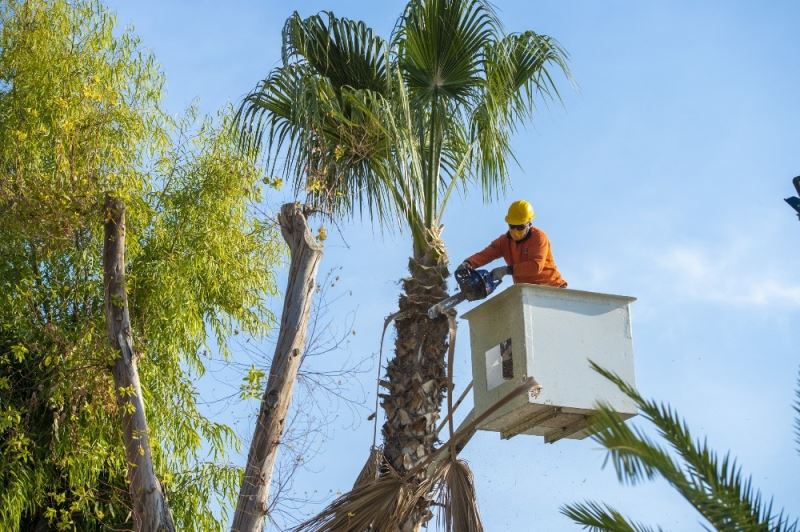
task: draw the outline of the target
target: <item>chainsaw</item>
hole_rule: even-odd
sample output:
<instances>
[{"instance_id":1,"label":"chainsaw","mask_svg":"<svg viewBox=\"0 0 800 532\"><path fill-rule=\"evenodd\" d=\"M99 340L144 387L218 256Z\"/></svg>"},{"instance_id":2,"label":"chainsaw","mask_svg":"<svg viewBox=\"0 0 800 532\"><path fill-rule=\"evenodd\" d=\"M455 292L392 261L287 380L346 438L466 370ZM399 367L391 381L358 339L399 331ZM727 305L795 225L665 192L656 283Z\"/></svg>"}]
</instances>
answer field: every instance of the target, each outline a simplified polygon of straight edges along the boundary
<instances>
[{"instance_id":1,"label":"chainsaw","mask_svg":"<svg viewBox=\"0 0 800 532\"><path fill-rule=\"evenodd\" d=\"M433 319L465 300L472 301L483 299L492 293L501 282L501 279L494 279L489 271L485 270L477 270L470 268L460 268L455 271L454 276L459 287L459 292L443 300L431 307L428 311L429 318Z\"/></svg>"}]
</instances>

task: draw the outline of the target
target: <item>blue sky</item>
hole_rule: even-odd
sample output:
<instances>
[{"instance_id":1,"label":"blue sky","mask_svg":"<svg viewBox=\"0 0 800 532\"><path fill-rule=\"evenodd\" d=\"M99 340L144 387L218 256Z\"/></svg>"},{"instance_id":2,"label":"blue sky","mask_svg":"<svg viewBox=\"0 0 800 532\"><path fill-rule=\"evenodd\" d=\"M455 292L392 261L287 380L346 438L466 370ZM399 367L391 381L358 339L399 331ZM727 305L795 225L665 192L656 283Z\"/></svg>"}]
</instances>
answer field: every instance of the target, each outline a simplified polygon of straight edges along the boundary
<instances>
[{"instance_id":1,"label":"blue sky","mask_svg":"<svg viewBox=\"0 0 800 532\"><path fill-rule=\"evenodd\" d=\"M798 517L797 480L800 462L792 430L792 404L800 363L800 223L782 199L794 192L789 181L800 172L800 35L798 2L730 2L538 1L496 0L496 6L508 32L530 29L556 37L569 53L575 84L560 83L564 104L542 105L535 119L514 140L519 165L511 170L512 189L495 204L482 205L478 194L450 201L443 235L453 262L462 260L503 231L503 214L510 200L528 198L537 210L536 224L550 235L557 263L572 288L634 295L633 318L637 384L643 395L668 401L686 418L694 431L719 451L731 450L762 492ZM212 113L228 102L235 103L280 61L280 30L293 8L305 16L327 8L339 15L362 19L386 36L404 4L400 2L312 1L158 2L109 2L122 25L132 25L157 58L167 78L166 105L177 114L195 100L202 111ZM606 501L640 521L673 530L699 530L699 517L660 481L634 488L619 485L611 468L602 469L604 455L591 440L561 442L550 446L531 436L502 441L496 433L479 433L464 451L475 472L479 500L487 530L577 530L558 510L562 504L587 498ZM329 233L322 270L341 266L336 290L349 294L332 304L334 327L346 330L351 316L356 333L343 348L316 361L334 368L345 359L376 358L383 318L393 312L410 247L409 235L377 230L366 221L354 220ZM340 405L328 412L331 423L321 452L294 480L295 493L315 493L319 499L348 488L366 458L373 431L365 412ZM257 401L214 410L248 439ZM455 371L459 390L470 380L467 326L461 325ZM374 371L343 384L370 407L374 399ZM239 386L224 375L201 381L201 397L224 395ZM288 198L284 192L266 200L273 209ZM297 511L305 517L320 507L312 504Z\"/></svg>"}]
</instances>

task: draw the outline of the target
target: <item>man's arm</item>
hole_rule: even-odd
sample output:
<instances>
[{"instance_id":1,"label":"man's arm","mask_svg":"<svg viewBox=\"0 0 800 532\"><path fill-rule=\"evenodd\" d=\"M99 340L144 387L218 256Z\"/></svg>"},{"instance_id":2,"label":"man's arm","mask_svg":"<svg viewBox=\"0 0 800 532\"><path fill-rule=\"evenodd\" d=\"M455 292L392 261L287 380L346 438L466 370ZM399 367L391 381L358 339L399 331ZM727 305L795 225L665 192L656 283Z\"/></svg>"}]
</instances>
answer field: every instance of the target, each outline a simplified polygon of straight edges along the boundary
<instances>
[{"instance_id":1,"label":"man's arm","mask_svg":"<svg viewBox=\"0 0 800 532\"><path fill-rule=\"evenodd\" d=\"M467 262L474 268L478 268L485 265L502 256L502 251L496 240L491 243L483 250L467 258L465 262Z\"/></svg>"}]
</instances>

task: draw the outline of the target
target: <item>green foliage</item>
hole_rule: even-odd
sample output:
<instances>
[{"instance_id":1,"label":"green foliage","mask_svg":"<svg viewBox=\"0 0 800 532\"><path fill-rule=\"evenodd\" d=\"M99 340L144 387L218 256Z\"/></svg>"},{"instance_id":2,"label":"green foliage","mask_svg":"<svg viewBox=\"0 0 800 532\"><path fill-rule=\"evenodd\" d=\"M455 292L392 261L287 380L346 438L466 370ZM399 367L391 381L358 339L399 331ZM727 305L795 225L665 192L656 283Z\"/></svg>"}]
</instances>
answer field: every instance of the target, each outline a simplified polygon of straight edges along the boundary
<instances>
[{"instance_id":1,"label":"green foliage","mask_svg":"<svg viewBox=\"0 0 800 532\"><path fill-rule=\"evenodd\" d=\"M591 501L570 505L562 509L562 513L587 529L596 530L600 531L605 530L619 532L653 532L652 528L636 523L631 522L618 511L609 505L595 503Z\"/></svg>"},{"instance_id":2,"label":"green foliage","mask_svg":"<svg viewBox=\"0 0 800 532\"><path fill-rule=\"evenodd\" d=\"M129 303L157 473L163 484L179 530L211 530L223 527L210 510L217 505L227 509L238 485L239 471L225 463L225 451L239 444L231 429L203 417L197 407L194 381L204 370L202 353L215 347L225 354L230 336L237 334L263 335L274 321L264 304L276 291L271 272L282 256L275 229L256 220L253 209L262 192L263 175L255 162L241 155L231 134L229 109L214 119L197 120L192 110L176 124L160 109L161 76L153 59L130 31L114 32L114 18L97 1L13 0L0 6L0 529L26 530L45 523L52 529L85 530L125 529L131 526L120 415L110 367L116 357L106 338L102 280L103 198L109 193L126 200L128 221L127 248Z\"/></svg>"},{"instance_id":3,"label":"green foliage","mask_svg":"<svg viewBox=\"0 0 800 532\"><path fill-rule=\"evenodd\" d=\"M517 125L534 113L536 97L558 97L549 68L567 72L564 52L551 38L531 32L504 35L492 6L480 0L412 0L405 8L389 41L385 41L362 22L339 18L329 12L303 19L296 12L287 20L283 34L283 64L271 72L243 102L237 118L246 143L265 146L273 162L284 157L296 191L308 193L307 201L334 215L365 210L384 221L397 221L411 229L416 251L431 251L431 231L436 231L452 190L477 183L487 200L505 187L510 156L510 137Z\"/></svg>"},{"instance_id":4,"label":"green foliage","mask_svg":"<svg viewBox=\"0 0 800 532\"><path fill-rule=\"evenodd\" d=\"M258 368L254 365L251 365L240 387L240 399L258 399L263 392L264 386L264 378L267 376L263 369Z\"/></svg>"},{"instance_id":5,"label":"green foliage","mask_svg":"<svg viewBox=\"0 0 800 532\"><path fill-rule=\"evenodd\" d=\"M654 426L659 436L668 444L668 448L655 441L640 428L627 425L610 406L600 404L595 419L596 432L592 438L607 449L619 480L634 485L660 476L668 482L717 530L747 530L798 531L798 521L793 521L782 511L773 511L772 502L764 500L759 492L752 486L751 479L743 477L740 467L728 452L721 459L708 445L706 441L693 439L687 425L670 406L643 399L636 390L617 375L607 371L593 363L593 368L616 385L637 404L643 417ZM561 512L590 530L648 530L640 525L629 524L621 514L609 507L592 502L564 506Z\"/></svg>"},{"instance_id":6,"label":"green foliage","mask_svg":"<svg viewBox=\"0 0 800 532\"><path fill-rule=\"evenodd\" d=\"M166 484L177 526L186 530L204 530L221 526L212 515L208 506L197 504L216 496L218 505L225 509L235 495L239 480L237 470L219 462L228 450L239 448L239 441L232 429L204 418L197 411L194 377L204 374L203 354L213 347L227 357L229 338L239 334L258 336L267 332L275 320L265 306L267 299L277 293L272 272L283 255L277 230L257 220L251 210L261 198L262 175L255 164L241 155L231 134L230 113L221 113L216 122L206 119L197 127L192 127L191 115L179 125L179 141L159 163L161 188L150 197L152 217L140 235L139 252L129 263L132 323L141 333L137 346L149 359L140 365L149 422L163 453L160 457L169 471L175 471L175 489ZM152 409L153 402L164 402L165 408Z\"/></svg>"},{"instance_id":7,"label":"green foliage","mask_svg":"<svg viewBox=\"0 0 800 532\"><path fill-rule=\"evenodd\" d=\"M77 3L37 0L30 2L11 0L0 15L0 93L0 158L3 162L3 178L0 182L0 199L6 212L4 224L13 224L15 230L32 238L46 238L51 241L70 240L76 230L86 227L90 213L96 212L101 193L110 189L124 197L141 193L147 182L140 164L149 151L162 149L167 141L163 115L158 106L163 81L152 58L140 50L138 39L129 31L113 37L113 17L102 9L98 2L82 1ZM44 208L52 213L46 217L37 216Z\"/></svg>"}]
</instances>

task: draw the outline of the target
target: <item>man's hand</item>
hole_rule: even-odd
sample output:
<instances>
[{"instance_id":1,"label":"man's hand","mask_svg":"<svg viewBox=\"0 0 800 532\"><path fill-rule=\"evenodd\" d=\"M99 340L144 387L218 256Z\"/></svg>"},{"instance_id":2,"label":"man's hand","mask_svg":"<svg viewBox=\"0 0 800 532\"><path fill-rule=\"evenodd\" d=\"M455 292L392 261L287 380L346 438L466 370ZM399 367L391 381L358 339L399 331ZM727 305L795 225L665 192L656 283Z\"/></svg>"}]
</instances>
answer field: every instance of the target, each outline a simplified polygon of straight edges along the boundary
<instances>
[{"instance_id":1,"label":"man's hand","mask_svg":"<svg viewBox=\"0 0 800 532\"><path fill-rule=\"evenodd\" d=\"M455 272L468 271L473 269L471 265L468 261L464 261L456 268Z\"/></svg>"},{"instance_id":2,"label":"man's hand","mask_svg":"<svg viewBox=\"0 0 800 532\"><path fill-rule=\"evenodd\" d=\"M501 280L504 276L512 273L512 268L509 266L499 266L501 267L494 268L491 272L491 276L493 280L497 281Z\"/></svg>"}]
</instances>

